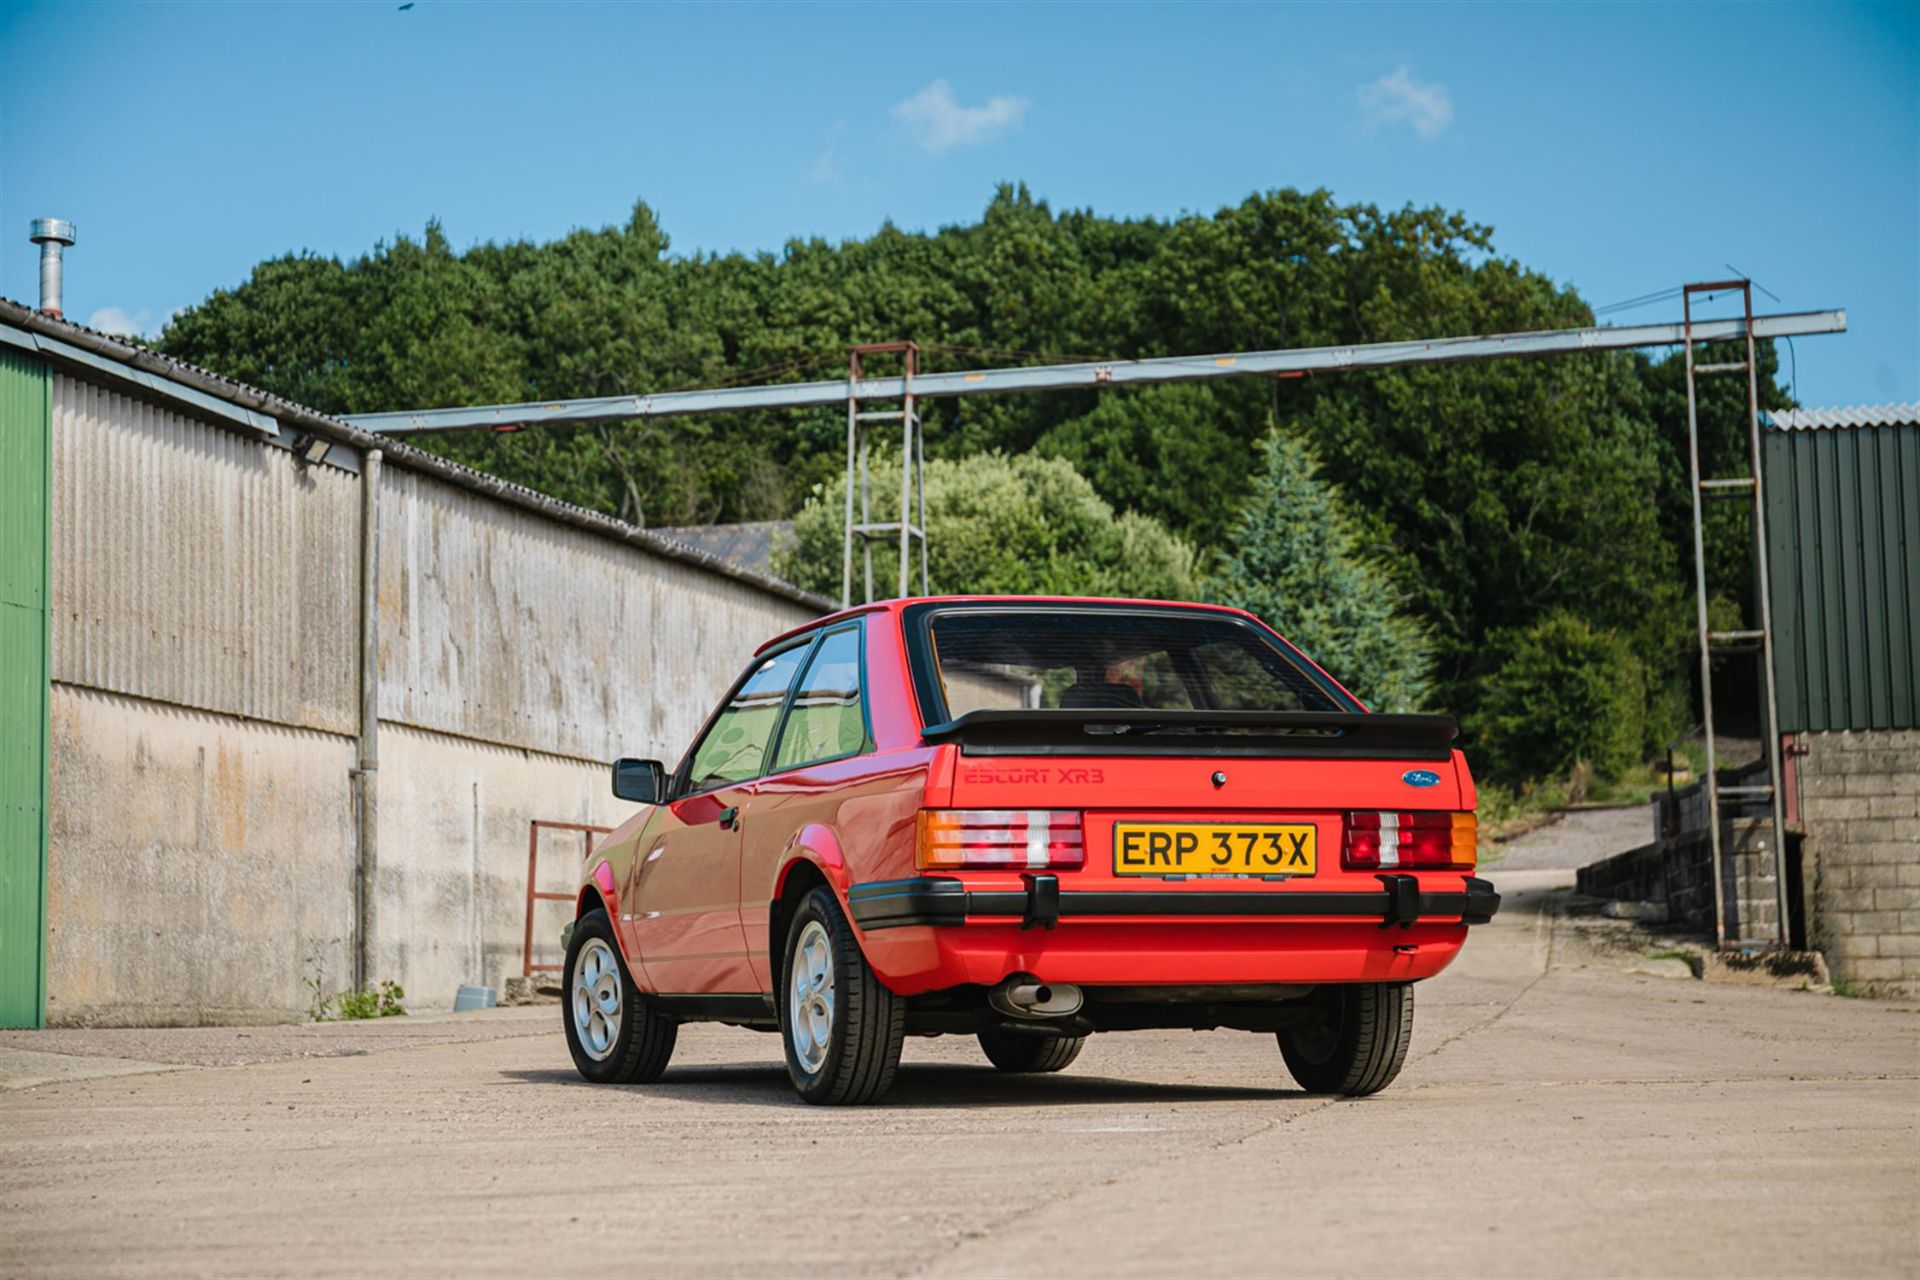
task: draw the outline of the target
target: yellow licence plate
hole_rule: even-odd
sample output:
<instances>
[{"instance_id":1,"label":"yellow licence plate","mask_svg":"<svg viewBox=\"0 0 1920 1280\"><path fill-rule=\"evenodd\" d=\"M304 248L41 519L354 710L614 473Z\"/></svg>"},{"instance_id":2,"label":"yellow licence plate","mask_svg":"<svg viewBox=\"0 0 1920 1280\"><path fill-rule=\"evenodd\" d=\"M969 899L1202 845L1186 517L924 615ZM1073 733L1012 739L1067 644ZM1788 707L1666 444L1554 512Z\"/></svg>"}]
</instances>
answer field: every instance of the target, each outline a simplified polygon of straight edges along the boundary
<instances>
[{"instance_id":1,"label":"yellow licence plate","mask_svg":"<svg viewBox=\"0 0 1920 1280\"><path fill-rule=\"evenodd\" d=\"M1116 875L1311 875L1315 873L1317 828L1312 824L1212 824L1120 822L1114 826L1114 871Z\"/></svg>"}]
</instances>

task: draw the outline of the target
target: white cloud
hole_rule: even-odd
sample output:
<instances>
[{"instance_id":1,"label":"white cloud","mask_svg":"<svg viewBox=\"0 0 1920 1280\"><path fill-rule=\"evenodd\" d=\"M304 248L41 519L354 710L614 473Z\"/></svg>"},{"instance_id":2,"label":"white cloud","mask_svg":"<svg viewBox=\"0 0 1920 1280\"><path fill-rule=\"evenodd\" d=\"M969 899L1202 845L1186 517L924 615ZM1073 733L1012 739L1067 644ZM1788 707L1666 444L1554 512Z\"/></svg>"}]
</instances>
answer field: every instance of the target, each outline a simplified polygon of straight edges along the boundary
<instances>
[{"instance_id":1,"label":"white cloud","mask_svg":"<svg viewBox=\"0 0 1920 1280\"><path fill-rule=\"evenodd\" d=\"M106 333L122 336L144 338L156 337L168 322L185 308L173 308L163 311L147 308L130 311L113 305L94 310L85 321L85 326Z\"/></svg>"},{"instance_id":2,"label":"white cloud","mask_svg":"<svg viewBox=\"0 0 1920 1280\"><path fill-rule=\"evenodd\" d=\"M892 113L912 128L921 146L931 153L938 154L956 146L977 145L1019 124L1030 104L1023 98L1012 96L994 97L981 106L961 106L945 79L936 79L913 96L893 106Z\"/></svg>"},{"instance_id":3,"label":"white cloud","mask_svg":"<svg viewBox=\"0 0 1920 1280\"><path fill-rule=\"evenodd\" d=\"M1450 94L1443 84L1415 80L1405 65L1363 87L1360 92L1361 103L1374 124L1406 122L1423 138L1434 138L1452 122L1454 111Z\"/></svg>"}]
</instances>

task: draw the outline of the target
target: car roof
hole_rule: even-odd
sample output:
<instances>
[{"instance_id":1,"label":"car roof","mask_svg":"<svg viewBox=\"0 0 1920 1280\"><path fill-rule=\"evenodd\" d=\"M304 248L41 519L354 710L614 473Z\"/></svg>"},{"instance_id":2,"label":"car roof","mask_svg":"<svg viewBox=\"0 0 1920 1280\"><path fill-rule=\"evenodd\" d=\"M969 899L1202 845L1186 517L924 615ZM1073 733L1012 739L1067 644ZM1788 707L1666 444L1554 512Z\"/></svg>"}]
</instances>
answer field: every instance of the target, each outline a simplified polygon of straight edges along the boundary
<instances>
[{"instance_id":1,"label":"car roof","mask_svg":"<svg viewBox=\"0 0 1920 1280\"><path fill-rule=\"evenodd\" d=\"M1253 618L1247 611L1227 606L1200 602L1120 597L1042 595L984 595L913 596L872 602L836 611L796 626L769 639L755 650L757 654L817 629L848 618L877 613L897 614L909 606L923 604L1081 604L1128 605L1191 609Z\"/></svg>"}]
</instances>

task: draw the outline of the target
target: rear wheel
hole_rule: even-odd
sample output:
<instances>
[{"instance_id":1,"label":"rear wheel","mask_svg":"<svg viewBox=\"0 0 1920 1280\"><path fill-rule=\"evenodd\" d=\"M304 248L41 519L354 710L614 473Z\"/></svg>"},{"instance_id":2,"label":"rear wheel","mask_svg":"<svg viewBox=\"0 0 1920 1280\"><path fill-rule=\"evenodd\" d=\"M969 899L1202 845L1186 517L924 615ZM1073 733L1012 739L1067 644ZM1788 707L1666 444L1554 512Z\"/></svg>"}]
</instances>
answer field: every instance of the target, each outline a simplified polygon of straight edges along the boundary
<instances>
[{"instance_id":1,"label":"rear wheel","mask_svg":"<svg viewBox=\"0 0 1920 1280\"><path fill-rule=\"evenodd\" d=\"M1001 1030L992 1030L979 1033L979 1043L992 1065L1006 1073L1048 1073L1063 1070L1079 1056L1086 1042L1086 1036L1060 1037L1026 1034Z\"/></svg>"},{"instance_id":2,"label":"rear wheel","mask_svg":"<svg viewBox=\"0 0 1920 1280\"><path fill-rule=\"evenodd\" d=\"M595 910L577 921L566 956L566 996L562 1007L569 1050L582 1077L597 1083L647 1083L656 1080L665 1069L677 1040L677 1022L648 1008L636 990L621 957L605 910Z\"/></svg>"},{"instance_id":3,"label":"rear wheel","mask_svg":"<svg viewBox=\"0 0 1920 1280\"><path fill-rule=\"evenodd\" d=\"M878 1099L891 1087L904 1041L905 1002L881 983L867 962L831 890L819 886L802 898L789 927L782 969L784 991L779 1003L786 1060L791 1080L804 1101L824 1105L862 1104Z\"/></svg>"},{"instance_id":4,"label":"rear wheel","mask_svg":"<svg viewBox=\"0 0 1920 1280\"><path fill-rule=\"evenodd\" d=\"M1368 983L1321 986L1310 999L1314 1016L1303 1025L1276 1033L1290 1075L1308 1092L1360 1096L1376 1093L1391 1083L1404 1065L1410 1041L1414 1002L1412 984Z\"/></svg>"}]
</instances>

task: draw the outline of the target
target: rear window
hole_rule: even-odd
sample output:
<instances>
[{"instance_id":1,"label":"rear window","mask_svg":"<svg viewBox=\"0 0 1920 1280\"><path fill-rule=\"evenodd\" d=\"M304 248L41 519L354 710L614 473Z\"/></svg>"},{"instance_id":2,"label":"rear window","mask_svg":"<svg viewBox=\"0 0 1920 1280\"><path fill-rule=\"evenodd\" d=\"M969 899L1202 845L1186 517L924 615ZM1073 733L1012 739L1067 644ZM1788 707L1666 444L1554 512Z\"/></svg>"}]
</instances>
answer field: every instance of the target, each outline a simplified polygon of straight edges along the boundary
<instances>
[{"instance_id":1,"label":"rear window","mask_svg":"<svg viewBox=\"0 0 1920 1280\"><path fill-rule=\"evenodd\" d=\"M1105 709L1279 711L1355 711L1360 709L1270 633L1235 615L1121 606L962 606L927 606L908 624L915 641L916 675L927 723L932 724L977 710L1022 709Z\"/></svg>"}]
</instances>

